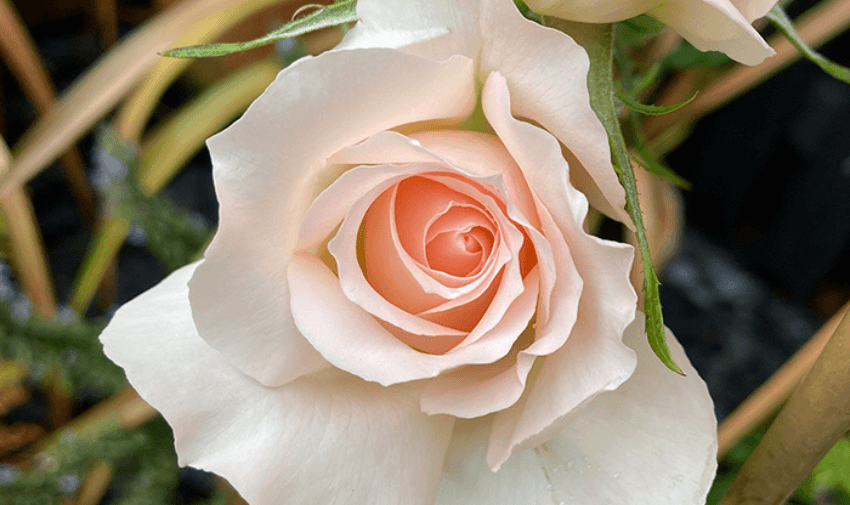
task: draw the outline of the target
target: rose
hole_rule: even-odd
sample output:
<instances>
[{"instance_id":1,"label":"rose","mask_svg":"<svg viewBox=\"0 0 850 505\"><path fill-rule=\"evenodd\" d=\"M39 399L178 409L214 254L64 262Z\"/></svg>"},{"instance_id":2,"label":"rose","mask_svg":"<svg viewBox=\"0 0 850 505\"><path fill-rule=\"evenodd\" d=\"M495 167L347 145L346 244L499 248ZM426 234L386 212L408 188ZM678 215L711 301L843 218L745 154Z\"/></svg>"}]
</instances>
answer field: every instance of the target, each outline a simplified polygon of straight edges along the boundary
<instances>
[{"instance_id":1,"label":"rose","mask_svg":"<svg viewBox=\"0 0 850 505\"><path fill-rule=\"evenodd\" d=\"M173 426L180 463L221 473L252 503L324 504L549 503L553 498L581 503L702 503L714 470L714 417L704 385L669 334L674 357L690 376L681 379L664 368L647 347L629 278L631 247L589 236L581 229L589 201L613 217L624 219L623 194L612 172L604 130L589 107L586 54L569 37L524 20L509 0L462 2L359 0L359 22L337 51L301 60L285 70L239 121L209 141L220 208L220 227L202 262L185 267L118 311L102 337L106 354L124 367L131 383Z\"/></svg>"},{"instance_id":2,"label":"rose","mask_svg":"<svg viewBox=\"0 0 850 505\"><path fill-rule=\"evenodd\" d=\"M723 52L736 61L750 65L756 65L775 53L751 25L754 20L763 17L776 4L778 0L527 0L528 6L539 13L569 20L591 23L606 23L624 20L642 14L647 14L665 23L702 51L714 50Z\"/></svg>"}]
</instances>

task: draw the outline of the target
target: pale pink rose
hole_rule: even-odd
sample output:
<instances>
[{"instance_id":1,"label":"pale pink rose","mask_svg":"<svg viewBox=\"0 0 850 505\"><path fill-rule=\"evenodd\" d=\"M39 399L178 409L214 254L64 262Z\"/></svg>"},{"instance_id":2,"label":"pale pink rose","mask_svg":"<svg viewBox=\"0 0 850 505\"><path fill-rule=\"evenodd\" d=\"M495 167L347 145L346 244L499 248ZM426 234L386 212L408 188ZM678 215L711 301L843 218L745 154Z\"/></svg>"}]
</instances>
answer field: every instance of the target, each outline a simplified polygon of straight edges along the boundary
<instances>
[{"instance_id":1,"label":"pale pink rose","mask_svg":"<svg viewBox=\"0 0 850 505\"><path fill-rule=\"evenodd\" d=\"M702 51L721 51L736 61L749 65L756 65L775 53L751 25L752 21L765 16L778 0L527 0L526 4L537 13L575 21L591 23L609 23L623 20L642 14L647 14L665 23Z\"/></svg>"},{"instance_id":2,"label":"pale pink rose","mask_svg":"<svg viewBox=\"0 0 850 505\"><path fill-rule=\"evenodd\" d=\"M524 20L510 0L456 2L359 0L359 22L338 50L298 61L283 72L236 124L209 140L220 207L220 228L203 261L183 268L118 311L102 337L106 354L124 368L131 383L173 426L179 462L222 474L251 504L503 504L564 503L703 504L715 467L715 420L706 388L670 334L673 355L689 376L685 379L666 370L649 349L630 282L632 247L594 237L581 230L590 202L613 217L625 220L624 196L611 168L606 134L589 106L586 53L567 36Z\"/></svg>"}]
</instances>

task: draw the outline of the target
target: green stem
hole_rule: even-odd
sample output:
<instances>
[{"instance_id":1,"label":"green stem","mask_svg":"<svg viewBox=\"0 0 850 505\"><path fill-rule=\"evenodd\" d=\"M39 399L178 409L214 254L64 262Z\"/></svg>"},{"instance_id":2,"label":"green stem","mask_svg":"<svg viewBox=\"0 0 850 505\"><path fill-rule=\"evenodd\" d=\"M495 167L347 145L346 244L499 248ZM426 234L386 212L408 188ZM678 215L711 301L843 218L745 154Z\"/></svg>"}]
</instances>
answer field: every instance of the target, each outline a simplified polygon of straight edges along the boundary
<instances>
[{"instance_id":1,"label":"green stem","mask_svg":"<svg viewBox=\"0 0 850 505\"><path fill-rule=\"evenodd\" d=\"M768 12L767 17L773 24L789 41L798 51L808 59L820 67L824 72L841 81L850 84L850 68L845 67L829 60L814 50L805 43L796 32L792 21L780 5L776 5Z\"/></svg>"},{"instance_id":2,"label":"green stem","mask_svg":"<svg viewBox=\"0 0 850 505\"><path fill-rule=\"evenodd\" d=\"M584 47L590 57L590 70L588 76L588 83L591 105L608 133L612 151L614 168L626 194L626 207L635 225L635 231L642 264L644 279L643 287L645 294L646 331L650 345L655 353L664 364L674 372L684 375L670 354L666 340L658 286L659 282L653 267L647 238L639 201L636 181L614 102L615 92L613 69L614 43L614 24L588 24L571 22L549 18L547 24L568 34Z\"/></svg>"}]
</instances>

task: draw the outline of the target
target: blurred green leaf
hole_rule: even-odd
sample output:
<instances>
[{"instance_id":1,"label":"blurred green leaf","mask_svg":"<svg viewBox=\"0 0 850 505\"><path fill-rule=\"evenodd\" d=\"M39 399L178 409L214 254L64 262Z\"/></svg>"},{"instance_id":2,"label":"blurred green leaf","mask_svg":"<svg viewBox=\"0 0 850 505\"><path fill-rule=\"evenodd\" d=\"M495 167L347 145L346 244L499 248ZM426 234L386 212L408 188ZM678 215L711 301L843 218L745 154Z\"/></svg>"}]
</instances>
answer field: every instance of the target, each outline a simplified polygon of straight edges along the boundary
<instances>
[{"instance_id":1,"label":"blurred green leaf","mask_svg":"<svg viewBox=\"0 0 850 505\"><path fill-rule=\"evenodd\" d=\"M292 21L262 37L247 42L223 43L190 46L172 49L164 52L163 56L182 58L197 58L221 56L270 44L282 39L294 37L324 28L336 26L346 23L356 21L356 0L343 0L317 10L305 16Z\"/></svg>"},{"instance_id":2,"label":"blurred green leaf","mask_svg":"<svg viewBox=\"0 0 850 505\"><path fill-rule=\"evenodd\" d=\"M617 35L618 43L622 43L626 45L641 45L645 43L648 38L658 34L666 28L665 24L647 15L642 15L625 20L617 24Z\"/></svg>"},{"instance_id":3,"label":"blurred green leaf","mask_svg":"<svg viewBox=\"0 0 850 505\"><path fill-rule=\"evenodd\" d=\"M716 51L701 51L685 40L679 47L664 60L665 66L672 70L678 70L690 67L709 67L723 65L733 61L723 53Z\"/></svg>"},{"instance_id":4,"label":"blurred green leaf","mask_svg":"<svg viewBox=\"0 0 850 505\"><path fill-rule=\"evenodd\" d=\"M833 447L815 468L813 472L814 482L816 489L827 488L841 488L846 492L850 492L850 440L847 438L843 438Z\"/></svg>"}]
</instances>

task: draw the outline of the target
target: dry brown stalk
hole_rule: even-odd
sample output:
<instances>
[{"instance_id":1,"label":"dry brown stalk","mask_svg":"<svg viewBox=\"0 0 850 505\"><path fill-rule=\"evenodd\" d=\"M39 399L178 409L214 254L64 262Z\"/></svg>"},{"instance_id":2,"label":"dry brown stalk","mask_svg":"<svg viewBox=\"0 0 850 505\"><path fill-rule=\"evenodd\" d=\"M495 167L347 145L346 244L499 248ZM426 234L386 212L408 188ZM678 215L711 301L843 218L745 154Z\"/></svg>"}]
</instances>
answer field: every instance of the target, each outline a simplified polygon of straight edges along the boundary
<instances>
[{"instance_id":1,"label":"dry brown stalk","mask_svg":"<svg viewBox=\"0 0 850 505\"><path fill-rule=\"evenodd\" d=\"M73 402L71 386L59 367L54 365L51 371L45 386L45 394L49 418L49 425L51 429L55 429L65 424L71 419L73 412Z\"/></svg>"},{"instance_id":2,"label":"dry brown stalk","mask_svg":"<svg viewBox=\"0 0 850 505\"><path fill-rule=\"evenodd\" d=\"M46 428L34 423L16 423L11 425L0 424L0 458L3 458L22 449L43 437L46 432Z\"/></svg>"},{"instance_id":3,"label":"dry brown stalk","mask_svg":"<svg viewBox=\"0 0 850 505\"><path fill-rule=\"evenodd\" d=\"M822 458L850 429L850 334L850 310L844 315L821 353L770 427L739 473L720 505L782 505Z\"/></svg>"},{"instance_id":4,"label":"dry brown stalk","mask_svg":"<svg viewBox=\"0 0 850 505\"><path fill-rule=\"evenodd\" d=\"M775 35L767 41L776 51L776 55L755 66L736 65L732 70L706 84L696 99L685 107L672 113L648 118L644 127L646 139L654 139L670 128L678 124L691 122L724 105L783 69L800 58L800 54L783 35ZM817 47L844 31L850 22L850 0L826 0L799 17L795 25L799 36L810 46ZM659 100L658 104L670 104L679 103L690 97L708 77L704 69L695 68L684 71L672 79Z\"/></svg>"},{"instance_id":5,"label":"dry brown stalk","mask_svg":"<svg viewBox=\"0 0 850 505\"><path fill-rule=\"evenodd\" d=\"M26 376L29 368L24 364L20 362L8 360L0 360L0 390L11 387L13 387L20 383Z\"/></svg>"},{"instance_id":6,"label":"dry brown stalk","mask_svg":"<svg viewBox=\"0 0 850 505\"><path fill-rule=\"evenodd\" d=\"M45 114L54 104L56 92L52 83L29 35L13 5L7 0L3 0L0 4L0 52L29 100L41 114ZM83 217L91 223L96 215L96 204L94 192L85 175L82 157L76 147L72 147L63 154L60 161L63 174Z\"/></svg>"},{"instance_id":7,"label":"dry brown stalk","mask_svg":"<svg viewBox=\"0 0 850 505\"><path fill-rule=\"evenodd\" d=\"M118 41L118 18L116 0L95 0L91 6L103 47L107 49L113 46Z\"/></svg>"},{"instance_id":8,"label":"dry brown stalk","mask_svg":"<svg viewBox=\"0 0 850 505\"><path fill-rule=\"evenodd\" d=\"M55 295L47 258L38 223L29 198L25 192L25 188L18 188L0 196L0 211L4 218L7 233L11 242L12 263L19 281L35 310L40 316L51 317L55 310ZM5 143L0 137L0 175L6 173L11 163L11 158Z\"/></svg>"},{"instance_id":9,"label":"dry brown stalk","mask_svg":"<svg viewBox=\"0 0 850 505\"><path fill-rule=\"evenodd\" d=\"M145 402L132 387L128 385L111 397L88 410L61 427L55 430L25 454L19 465L27 471L32 465L37 455L39 460L50 460L50 455L56 452L61 445L69 440L77 440L89 437L99 437L118 430L131 430L145 423L157 415L157 411Z\"/></svg>"},{"instance_id":10,"label":"dry brown stalk","mask_svg":"<svg viewBox=\"0 0 850 505\"><path fill-rule=\"evenodd\" d=\"M29 400L32 394L25 388L21 387L12 387L0 389L0 416L4 416L13 409Z\"/></svg>"},{"instance_id":11,"label":"dry brown stalk","mask_svg":"<svg viewBox=\"0 0 850 505\"><path fill-rule=\"evenodd\" d=\"M87 131L117 104L161 58L159 53L176 46L209 42L233 24L262 8L278 0L188 0L159 15L127 37L96 64L65 93L59 102L30 129L15 147L16 162L11 171L0 178L0 193L10 192L32 178Z\"/></svg>"},{"instance_id":12,"label":"dry brown stalk","mask_svg":"<svg viewBox=\"0 0 850 505\"><path fill-rule=\"evenodd\" d=\"M718 430L719 448L718 458L722 459L736 444L755 429L765 423L784 403L821 353L826 343L834 332L845 313L850 309L850 301L826 322L805 345L799 350L776 372L732 412L720 425Z\"/></svg>"},{"instance_id":13,"label":"dry brown stalk","mask_svg":"<svg viewBox=\"0 0 850 505\"><path fill-rule=\"evenodd\" d=\"M82 481L76 493L72 502L73 505L97 505L102 499L108 487L113 475L114 468L108 463L102 460L98 460L91 467Z\"/></svg>"}]
</instances>

